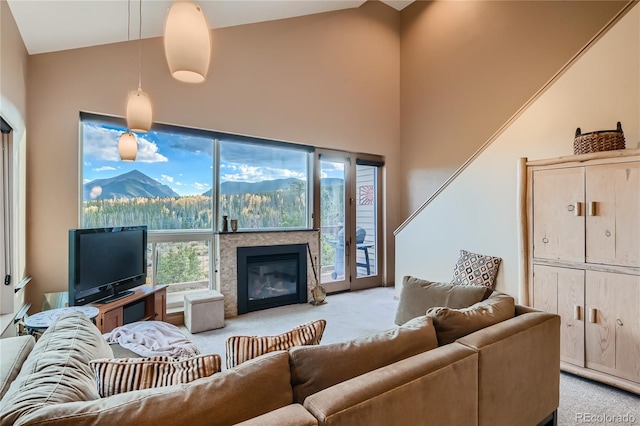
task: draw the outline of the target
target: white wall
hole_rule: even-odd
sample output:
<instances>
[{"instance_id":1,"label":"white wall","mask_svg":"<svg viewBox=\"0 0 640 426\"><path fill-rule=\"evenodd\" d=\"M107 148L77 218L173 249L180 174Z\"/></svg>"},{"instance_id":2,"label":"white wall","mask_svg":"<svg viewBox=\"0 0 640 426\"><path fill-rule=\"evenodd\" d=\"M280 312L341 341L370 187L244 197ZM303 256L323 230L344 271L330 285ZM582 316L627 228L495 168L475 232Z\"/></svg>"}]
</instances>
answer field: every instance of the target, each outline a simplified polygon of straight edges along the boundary
<instances>
[{"instance_id":1,"label":"white wall","mask_svg":"<svg viewBox=\"0 0 640 426\"><path fill-rule=\"evenodd\" d=\"M524 112L471 164L438 196L396 236L396 296L400 295L402 276L409 275L436 281L449 281L460 249L502 257L503 261L498 276L497 289L518 296L517 161L522 156L531 160L569 155L573 153L573 137L577 126L584 132L615 128L617 120L622 122L627 148L640 148L640 7L636 5L580 58Z\"/></svg>"}]
</instances>

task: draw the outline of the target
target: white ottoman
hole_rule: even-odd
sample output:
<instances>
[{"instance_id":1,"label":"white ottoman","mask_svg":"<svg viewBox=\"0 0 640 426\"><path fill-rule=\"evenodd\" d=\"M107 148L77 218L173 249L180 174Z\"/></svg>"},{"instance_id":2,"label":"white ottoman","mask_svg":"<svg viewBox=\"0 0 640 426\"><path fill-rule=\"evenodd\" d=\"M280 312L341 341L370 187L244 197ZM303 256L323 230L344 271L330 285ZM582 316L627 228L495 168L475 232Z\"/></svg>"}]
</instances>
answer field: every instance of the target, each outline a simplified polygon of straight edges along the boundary
<instances>
[{"instance_id":1,"label":"white ottoman","mask_svg":"<svg viewBox=\"0 0 640 426\"><path fill-rule=\"evenodd\" d=\"M213 290L187 294L184 297L184 319L186 328L192 333L196 333L224 327L224 297L220 292Z\"/></svg>"}]
</instances>

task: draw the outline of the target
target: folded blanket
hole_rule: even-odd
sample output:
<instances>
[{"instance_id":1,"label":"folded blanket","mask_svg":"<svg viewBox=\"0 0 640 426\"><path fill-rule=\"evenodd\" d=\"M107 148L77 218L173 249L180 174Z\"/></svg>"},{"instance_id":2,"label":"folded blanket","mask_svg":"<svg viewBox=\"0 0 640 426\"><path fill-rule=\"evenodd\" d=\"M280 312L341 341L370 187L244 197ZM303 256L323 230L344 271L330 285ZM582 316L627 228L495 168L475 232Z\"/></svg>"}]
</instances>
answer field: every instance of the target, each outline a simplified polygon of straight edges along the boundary
<instances>
[{"instance_id":1,"label":"folded blanket","mask_svg":"<svg viewBox=\"0 0 640 426\"><path fill-rule=\"evenodd\" d=\"M178 327L168 323L159 321L140 321L117 327L111 331L102 335L108 343L117 343L121 346L134 352L144 357L159 356L163 356L181 357L198 355L200 352L194 343L187 339L185 335L180 331Z\"/></svg>"}]
</instances>

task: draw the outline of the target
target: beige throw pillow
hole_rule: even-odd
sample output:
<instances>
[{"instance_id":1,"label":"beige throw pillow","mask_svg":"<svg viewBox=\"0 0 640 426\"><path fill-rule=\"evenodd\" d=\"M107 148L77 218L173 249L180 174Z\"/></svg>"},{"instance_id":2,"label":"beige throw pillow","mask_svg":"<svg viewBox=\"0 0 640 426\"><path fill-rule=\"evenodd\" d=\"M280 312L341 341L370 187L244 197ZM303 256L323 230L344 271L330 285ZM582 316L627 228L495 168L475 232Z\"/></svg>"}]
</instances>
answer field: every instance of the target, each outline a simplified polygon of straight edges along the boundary
<instances>
[{"instance_id":1,"label":"beige throw pillow","mask_svg":"<svg viewBox=\"0 0 640 426\"><path fill-rule=\"evenodd\" d=\"M186 358L176 358L165 356L159 356L144 358L119 358L115 359L107 358L92 360L89 364L95 375L98 385L98 391L101 397L106 397L129 391L153 388L191 382L197 379L210 376L221 371L221 357L216 354L207 354Z\"/></svg>"},{"instance_id":2,"label":"beige throw pillow","mask_svg":"<svg viewBox=\"0 0 640 426\"><path fill-rule=\"evenodd\" d=\"M391 364L437 347L437 339L431 319L423 315L408 322L400 327L394 328L371 335L335 344L291 348L289 352L291 368L291 381L293 388L294 402L302 403L306 397L336 384L371 371Z\"/></svg>"},{"instance_id":3,"label":"beige throw pillow","mask_svg":"<svg viewBox=\"0 0 640 426\"><path fill-rule=\"evenodd\" d=\"M322 319L301 325L287 332L274 336L233 336L228 338L226 342L226 364L227 368L232 368L246 361L270 352L280 350L287 350L294 346L319 345L326 325L326 320Z\"/></svg>"},{"instance_id":4,"label":"beige throw pillow","mask_svg":"<svg viewBox=\"0 0 640 426\"><path fill-rule=\"evenodd\" d=\"M513 297L503 294L496 293L487 299L477 303L467 308L458 309L454 309L442 307L435 307L427 311L427 316L433 319L439 345L441 346L453 342L459 338L494 324L514 317L515 313L515 302Z\"/></svg>"},{"instance_id":5,"label":"beige throw pillow","mask_svg":"<svg viewBox=\"0 0 640 426\"><path fill-rule=\"evenodd\" d=\"M410 276L405 276L403 280L403 285L396 314L395 323L401 325L413 318L425 315L426 311L433 307L440 307L461 308L470 306L484 299L491 293L491 289L477 286L462 286L445 283L434 282L417 278Z\"/></svg>"}]
</instances>

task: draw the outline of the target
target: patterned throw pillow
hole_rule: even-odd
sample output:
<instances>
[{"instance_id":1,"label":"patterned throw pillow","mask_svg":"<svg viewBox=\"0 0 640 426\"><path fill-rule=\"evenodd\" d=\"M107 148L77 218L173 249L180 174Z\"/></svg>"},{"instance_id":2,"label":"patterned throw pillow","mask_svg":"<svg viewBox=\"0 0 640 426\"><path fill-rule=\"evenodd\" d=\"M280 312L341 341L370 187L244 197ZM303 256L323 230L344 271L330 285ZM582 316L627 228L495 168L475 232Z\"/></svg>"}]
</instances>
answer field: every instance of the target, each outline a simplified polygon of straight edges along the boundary
<instances>
[{"instance_id":1,"label":"patterned throw pillow","mask_svg":"<svg viewBox=\"0 0 640 426\"><path fill-rule=\"evenodd\" d=\"M221 371L221 357L217 354L206 354L183 358L175 358L167 356L157 356L146 358L105 358L93 360L89 362L98 383L98 391L101 397L106 397L125 392L191 382L196 379L210 376Z\"/></svg>"},{"instance_id":2,"label":"patterned throw pillow","mask_svg":"<svg viewBox=\"0 0 640 426\"><path fill-rule=\"evenodd\" d=\"M455 266L452 283L462 285L482 285L493 289L495 285L495 280L502 258L468 252L464 250L460 250L460 255Z\"/></svg>"},{"instance_id":3,"label":"patterned throw pillow","mask_svg":"<svg viewBox=\"0 0 640 426\"><path fill-rule=\"evenodd\" d=\"M287 350L294 346L318 345L322 337L326 325L326 321L322 319L301 325L287 332L274 336L233 336L228 338L226 342L226 362L227 368L232 368L244 362L269 352L280 350Z\"/></svg>"}]
</instances>

